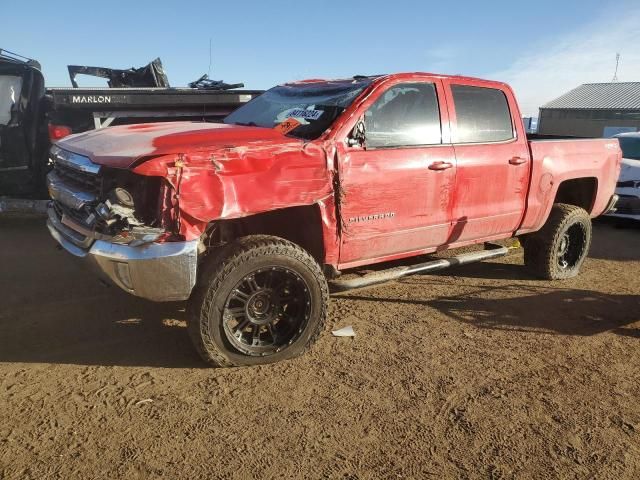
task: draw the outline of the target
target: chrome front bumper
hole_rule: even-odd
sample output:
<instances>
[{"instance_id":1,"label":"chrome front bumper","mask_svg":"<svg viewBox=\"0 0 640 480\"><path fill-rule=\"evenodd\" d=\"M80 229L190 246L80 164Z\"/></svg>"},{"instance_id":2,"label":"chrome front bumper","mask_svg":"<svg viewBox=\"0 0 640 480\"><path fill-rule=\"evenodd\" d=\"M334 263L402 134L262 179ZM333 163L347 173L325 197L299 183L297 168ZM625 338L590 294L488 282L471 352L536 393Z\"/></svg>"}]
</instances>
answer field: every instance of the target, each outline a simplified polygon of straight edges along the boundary
<instances>
[{"instance_id":1,"label":"chrome front bumper","mask_svg":"<svg viewBox=\"0 0 640 480\"><path fill-rule=\"evenodd\" d=\"M186 300L190 295L196 281L198 240L180 242L152 243L134 247L110 242L103 240L86 238L61 223L50 205L47 226L54 239L69 253L86 261L98 270L99 274L129 293L144 298L155 301L169 301Z\"/></svg>"},{"instance_id":2,"label":"chrome front bumper","mask_svg":"<svg viewBox=\"0 0 640 480\"><path fill-rule=\"evenodd\" d=\"M616 207L620 199L620 197L616 194L614 194L610 199L607 205L603 214L611 214L615 212L616 211Z\"/></svg>"}]
</instances>

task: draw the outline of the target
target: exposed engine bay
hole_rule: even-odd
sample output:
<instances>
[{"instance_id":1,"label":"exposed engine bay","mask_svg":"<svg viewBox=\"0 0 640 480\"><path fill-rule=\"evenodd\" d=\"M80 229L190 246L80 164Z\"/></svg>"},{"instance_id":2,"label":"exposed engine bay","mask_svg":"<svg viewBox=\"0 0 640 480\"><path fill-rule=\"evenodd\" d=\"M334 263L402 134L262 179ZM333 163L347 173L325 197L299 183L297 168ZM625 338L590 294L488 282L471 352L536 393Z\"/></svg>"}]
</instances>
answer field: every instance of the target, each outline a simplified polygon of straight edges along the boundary
<instances>
[{"instance_id":1,"label":"exposed engine bay","mask_svg":"<svg viewBox=\"0 0 640 480\"><path fill-rule=\"evenodd\" d=\"M89 239L97 239L135 246L176 236L172 216L173 208L167 208L171 203L171 187L163 178L138 175L128 170L104 167L91 163L88 158L55 147L50 150L54 167L47 177L50 196L53 200L53 209L57 215L57 221L68 228L85 237L79 246L88 246Z\"/></svg>"}]
</instances>

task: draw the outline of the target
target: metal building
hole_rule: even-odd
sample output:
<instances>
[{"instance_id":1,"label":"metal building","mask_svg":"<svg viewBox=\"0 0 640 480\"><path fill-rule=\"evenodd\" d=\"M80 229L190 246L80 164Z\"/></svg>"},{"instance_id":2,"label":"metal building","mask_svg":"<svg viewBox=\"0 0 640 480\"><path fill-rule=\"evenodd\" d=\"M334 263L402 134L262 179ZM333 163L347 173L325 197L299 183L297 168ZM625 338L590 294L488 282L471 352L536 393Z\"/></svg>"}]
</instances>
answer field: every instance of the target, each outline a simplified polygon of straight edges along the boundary
<instances>
[{"instance_id":1,"label":"metal building","mask_svg":"<svg viewBox=\"0 0 640 480\"><path fill-rule=\"evenodd\" d=\"M609 137L618 133L640 130L640 82L613 82L584 84L547 103L540 108L538 128L538 133L542 135L557 135L581 137Z\"/></svg>"}]
</instances>

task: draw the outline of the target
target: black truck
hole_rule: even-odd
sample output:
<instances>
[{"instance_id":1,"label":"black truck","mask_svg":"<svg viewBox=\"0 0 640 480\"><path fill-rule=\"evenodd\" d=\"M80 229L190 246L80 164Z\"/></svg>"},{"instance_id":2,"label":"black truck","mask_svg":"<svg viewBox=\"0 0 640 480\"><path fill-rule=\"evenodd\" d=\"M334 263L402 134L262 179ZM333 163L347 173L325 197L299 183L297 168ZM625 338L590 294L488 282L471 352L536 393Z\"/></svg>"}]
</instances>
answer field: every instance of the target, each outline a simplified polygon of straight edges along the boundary
<instances>
[{"instance_id":1,"label":"black truck","mask_svg":"<svg viewBox=\"0 0 640 480\"><path fill-rule=\"evenodd\" d=\"M68 67L72 88L47 88L38 62L0 48L0 196L46 198L45 177L48 170L48 152L51 142L72 134L113 125L180 120L219 122L227 115L262 92L257 90L242 90L243 84L227 84L221 81L211 81L206 75L191 83L189 88L171 88L158 58L144 67L121 70L108 68L70 65ZM78 74L96 76L106 79L108 88L80 88L75 80Z\"/></svg>"}]
</instances>

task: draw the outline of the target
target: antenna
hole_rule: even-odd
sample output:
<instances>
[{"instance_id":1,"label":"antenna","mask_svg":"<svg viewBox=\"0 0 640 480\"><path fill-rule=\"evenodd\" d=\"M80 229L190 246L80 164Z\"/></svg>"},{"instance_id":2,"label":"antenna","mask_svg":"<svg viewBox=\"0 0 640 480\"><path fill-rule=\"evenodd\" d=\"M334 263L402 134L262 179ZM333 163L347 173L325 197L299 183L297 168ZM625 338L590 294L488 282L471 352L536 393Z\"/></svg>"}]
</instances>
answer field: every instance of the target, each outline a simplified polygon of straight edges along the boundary
<instances>
[{"instance_id":1,"label":"antenna","mask_svg":"<svg viewBox=\"0 0 640 480\"><path fill-rule=\"evenodd\" d=\"M209 58L208 75L212 74L211 73L212 57L212 40L210 36L209 41Z\"/></svg>"},{"instance_id":2,"label":"antenna","mask_svg":"<svg viewBox=\"0 0 640 480\"><path fill-rule=\"evenodd\" d=\"M613 82L617 82L618 80L617 74L618 70L620 57L620 53L616 53L616 64L614 74L612 81Z\"/></svg>"}]
</instances>

